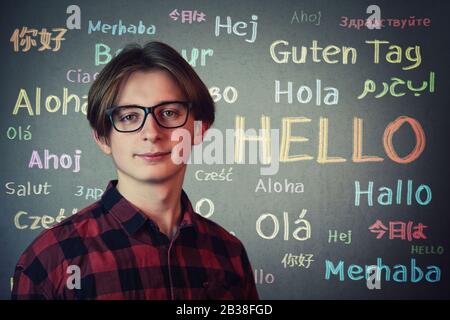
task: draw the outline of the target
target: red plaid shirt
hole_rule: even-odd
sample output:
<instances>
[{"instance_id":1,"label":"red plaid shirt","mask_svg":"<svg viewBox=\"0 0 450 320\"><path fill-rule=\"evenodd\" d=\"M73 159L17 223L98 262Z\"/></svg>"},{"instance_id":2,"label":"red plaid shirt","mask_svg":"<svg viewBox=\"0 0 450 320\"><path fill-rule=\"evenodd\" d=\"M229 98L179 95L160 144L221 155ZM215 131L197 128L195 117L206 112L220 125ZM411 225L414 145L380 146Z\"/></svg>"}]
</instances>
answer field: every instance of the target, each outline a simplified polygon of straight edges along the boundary
<instances>
[{"instance_id":1,"label":"red plaid shirt","mask_svg":"<svg viewBox=\"0 0 450 320\"><path fill-rule=\"evenodd\" d=\"M159 230L158 226L144 214L129 203L116 189L117 179L109 182L106 190L101 199L41 234L25 251L20 258L15 269L12 299L258 299L251 265L244 247L238 239L218 225L194 212L186 193L182 191L181 199L183 216L177 233L171 240ZM78 289L73 278L76 272L68 266L79 266L80 281Z\"/></svg>"}]
</instances>

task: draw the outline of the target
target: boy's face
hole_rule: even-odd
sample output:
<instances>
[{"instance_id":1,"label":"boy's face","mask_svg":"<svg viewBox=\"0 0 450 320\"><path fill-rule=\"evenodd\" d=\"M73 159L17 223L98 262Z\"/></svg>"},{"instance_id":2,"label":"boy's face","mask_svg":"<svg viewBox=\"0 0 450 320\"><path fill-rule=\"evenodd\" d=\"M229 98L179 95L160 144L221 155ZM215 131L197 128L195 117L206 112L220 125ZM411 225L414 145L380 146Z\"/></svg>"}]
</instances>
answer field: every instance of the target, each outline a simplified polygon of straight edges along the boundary
<instances>
[{"instance_id":1,"label":"boy's face","mask_svg":"<svg viewBox=\"0 0 450 320\"><path fill-rule=\"evenodd\" d=\"M139 131L123 133L112 128L110 134L110 146L94 137L97 143L105 154L111 155L118 171L119 180L131 179L136 181L157 183L165 181L178 175L184 175L185 163L176 165L171 159L171 150L180 142L171 140L171 134L177 129L187 129L194 138L194 119L191 111L184 126L180 128L168 129L159 126L152 115L148 114L144 125ZM167 71L159 70L139 71L133 72L119 90L115 105L120 106L129 105L152 106L164 101L186 101L186 98L173 78ZM163 152L165 155L155 158L145 157L141 154Z\"/></svg>"}]
</instances>

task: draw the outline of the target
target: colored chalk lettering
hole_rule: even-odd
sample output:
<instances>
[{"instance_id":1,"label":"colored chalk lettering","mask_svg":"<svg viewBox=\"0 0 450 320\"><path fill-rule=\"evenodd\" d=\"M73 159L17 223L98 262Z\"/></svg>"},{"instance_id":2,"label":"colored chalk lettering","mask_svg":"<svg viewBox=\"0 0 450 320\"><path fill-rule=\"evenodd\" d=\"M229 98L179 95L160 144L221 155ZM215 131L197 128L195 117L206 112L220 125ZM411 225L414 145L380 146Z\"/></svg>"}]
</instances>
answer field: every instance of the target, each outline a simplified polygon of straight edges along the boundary
<instances>
[{"instance_id":1,"label":"colored chalk lettering","mask_svg":"<svg viewBox=\"0 0 450 320\"><path fill-rule=\"evenodd\" d=\"M36 167L40 169L44 169L46 170L51 169L50 162L51 160L53 163L53 169L57 170L60 166L63 169L71 169L74 164L73 172L76 173L80 172L80 161L82 150L75 150L75 154L73 157L73 161L71 156L66 154L59 156L55 154L51 154L48 149L44 149L44 155L42 160L38 150L33 150L28 166L30 168Z\"/></svg>"},{"instance_id":2,"label":"colored chalk lettering","mask_svg":"<svg viewBox=\"0 0 450 320\"><path fill-rule=\"evenodd\" d=\"M378 187L378 194L375 199L379 205L385 206L400 205L406 200L406 205L411 206L413 202L423 206L428 205L432 199L432 193L431 189L428 185L422 184L414 188L413 185L413 180L408 180L406 184L406 189L403 193L403 180L397 180L396 188L385 186ZM355 197L354 206L360 206L361 198L367 199L367 204L369 207L374 205L374 182L369 180L367 187L361 186L360 182L356 180L354 184L355 190Z\"/></svg>"},{"instance_id":3,"label":"colored chalk lettering","mask_svg":"<svg viewBox=\"0 0 450 320\"><path fill-rule=\"evenodd\" d=\"M417 283L423 281L431 283L439 282L441 279L441 270L439 266L431 265L425 267L416 265L416 260L412 258L409 265L397 264L393 266L390 266L383 264L382 258L378 257L376 266L368 265L362 266L354 264L350 264L346 270L345 263L342 259L336 264L329 260L325 260L325 280L330 280L334 275L341 282L346 280L346 275L349 280L357 281L365 279L366 281L370 278L374 268L377 270L376 275L377 281L383 281L406 282Z\"/></svg>"}]
</instances>

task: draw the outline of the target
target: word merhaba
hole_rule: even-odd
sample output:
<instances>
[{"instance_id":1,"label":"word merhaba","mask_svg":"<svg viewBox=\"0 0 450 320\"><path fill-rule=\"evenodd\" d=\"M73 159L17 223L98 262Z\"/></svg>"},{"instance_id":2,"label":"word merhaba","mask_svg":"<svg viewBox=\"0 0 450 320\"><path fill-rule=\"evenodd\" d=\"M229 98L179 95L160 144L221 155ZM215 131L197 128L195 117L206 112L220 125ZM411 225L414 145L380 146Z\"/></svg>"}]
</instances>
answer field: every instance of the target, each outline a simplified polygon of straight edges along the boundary
<instances>
[{"instance_id":1,"label":"word merhaba","mask_svg":"<svg viewBox=\"0 0 450 320\"><path fill-rule=\"evenodd\" d=\"M391 281L391 272L392 274L392 280L396 282L409 282L416 283L424 280L427 282L439 282L441 279L441 271L440 267L434 265L426 266L426 269L416 265L416 259L410 259L410 265L397 264L392 267L384 264L383 265L382 258L377 258L377 265L368 265L362 266L351 263L345 271L345 263L342 259L335 265L332 261L328 260L325 261L325 279L330 280L332 274L337 277L338 277L339 281L345 281L345 277L347 274L348 279L355 281L362 280L368 280L372 271L375 270L377 280Z\"/></svg>"}]
</instances>

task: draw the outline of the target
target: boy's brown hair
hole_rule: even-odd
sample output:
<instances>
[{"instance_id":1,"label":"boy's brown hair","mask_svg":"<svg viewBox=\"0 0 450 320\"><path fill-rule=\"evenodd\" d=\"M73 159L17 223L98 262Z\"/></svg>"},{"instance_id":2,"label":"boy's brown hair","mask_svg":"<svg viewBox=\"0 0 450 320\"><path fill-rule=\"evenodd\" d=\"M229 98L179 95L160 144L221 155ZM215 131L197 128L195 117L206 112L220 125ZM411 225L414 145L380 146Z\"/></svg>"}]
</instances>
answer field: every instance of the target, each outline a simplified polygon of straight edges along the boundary
<instances>
[{"instance_id":1,"label":"boy's brown hair","mask_svg":"<svg viewBox=\"0 0 450 320\"><path fill-rule=\"evenodd\" d=\"M120 86L134 71L144 71L158 69L168 71L173 77L186 97L188 101L192 102L192 111L195 120L200 120L204 122L209 126L213 124L215 117L215 108L214 103L208 89L192 67L183 58L177 51L168 45L157 41L153 41L146 44L142 47L137 44L132 44L127 46L103 68L92 85L89 91L88 96L87 119L99 138L104 138L107 143L109 143L109 134L112 127L110 121L106 115L106 110L113 105L118 94Z\"/></svg>"}]
</instances>

